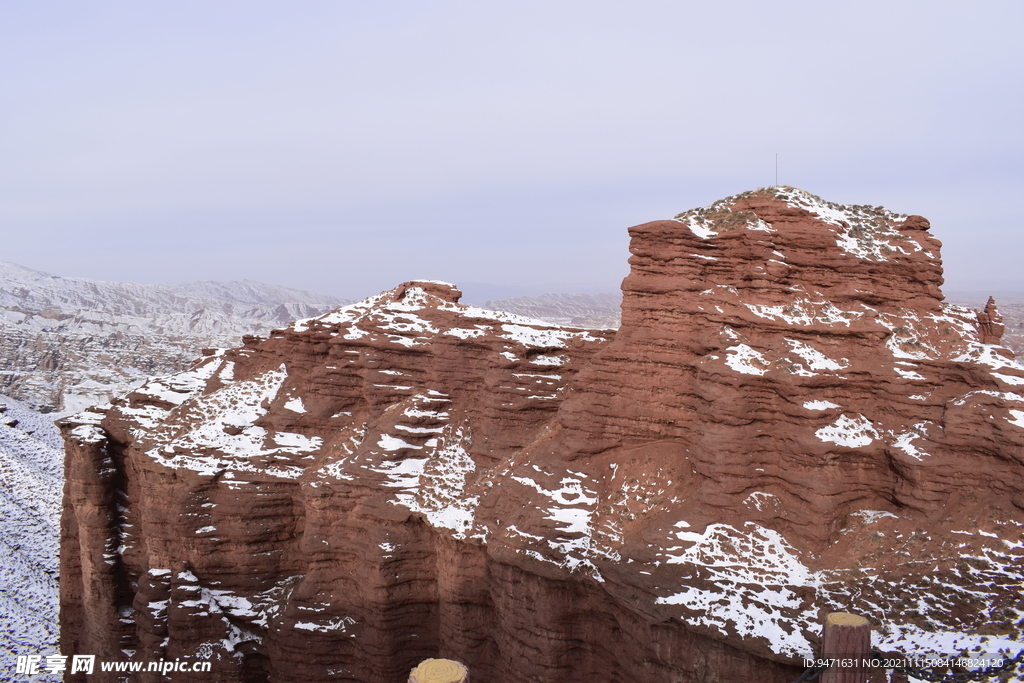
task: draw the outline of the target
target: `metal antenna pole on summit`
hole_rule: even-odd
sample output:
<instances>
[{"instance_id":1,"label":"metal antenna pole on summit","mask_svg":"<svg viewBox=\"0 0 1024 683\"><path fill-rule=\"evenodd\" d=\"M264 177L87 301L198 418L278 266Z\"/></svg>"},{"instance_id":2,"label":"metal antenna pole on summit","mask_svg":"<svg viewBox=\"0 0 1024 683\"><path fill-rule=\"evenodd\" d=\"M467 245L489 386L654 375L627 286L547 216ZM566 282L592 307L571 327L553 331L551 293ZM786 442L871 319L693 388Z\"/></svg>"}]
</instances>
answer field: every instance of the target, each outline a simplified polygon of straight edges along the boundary
<instances>
[{"instance_id":1,"label":"metal antenna pole on summit","mask_svg":"<svg viewBox=\"0 0 1024 683\"><path fill-rule=\"evenodd\" d=\"M775 158L775 185L777 188L778 184L778 153L776 153Z\"/></svg>"}]
</instances>

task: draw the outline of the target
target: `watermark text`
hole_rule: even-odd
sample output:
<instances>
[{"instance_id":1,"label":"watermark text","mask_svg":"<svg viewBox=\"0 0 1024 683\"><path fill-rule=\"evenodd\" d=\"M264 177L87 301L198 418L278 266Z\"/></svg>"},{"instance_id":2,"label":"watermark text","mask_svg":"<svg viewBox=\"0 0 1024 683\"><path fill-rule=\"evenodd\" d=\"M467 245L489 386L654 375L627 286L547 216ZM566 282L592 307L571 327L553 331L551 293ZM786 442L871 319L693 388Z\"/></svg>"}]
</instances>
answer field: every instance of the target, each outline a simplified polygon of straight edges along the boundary
<instances>
[{"instance_id":1,"label":"watermark text","mask_svg":"<svg viewBox=\"0 0 1024 683\"><path fill-rule=\"evenodd\" d=\"M16 661L15 674L25 676L32 676L46 674L83 674L90 675L97 672L154 672L163 675L178 672L210 672L212 663L208 661L173 660L143 661L97 661L96 655L74 655L70 656L55 654L53 655L18 655Z\"/></svg>"}]
</instances>

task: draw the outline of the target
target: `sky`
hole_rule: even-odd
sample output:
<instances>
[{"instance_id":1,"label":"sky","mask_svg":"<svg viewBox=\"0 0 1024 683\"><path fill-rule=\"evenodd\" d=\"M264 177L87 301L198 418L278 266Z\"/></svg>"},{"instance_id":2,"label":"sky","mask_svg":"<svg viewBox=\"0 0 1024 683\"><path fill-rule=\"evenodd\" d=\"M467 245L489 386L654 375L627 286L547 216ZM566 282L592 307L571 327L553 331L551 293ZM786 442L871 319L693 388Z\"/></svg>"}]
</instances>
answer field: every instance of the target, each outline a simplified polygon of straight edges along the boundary
<instances>
[{"instance_id":1,"label":"sky","mask_svg":"<svg viewBox=\"0 0 1024 683\"><path fill-rule=\"evenodd\" d=\"M466 2L195 0L131 2L34 0L0 5L0 259L65 276L136 282L251 279L358 299L413 278L443 279L460 284L472 299L563 292L615 292L628 269L628 226L677 214L739 192L775 184L776 154L779 180L837 202L876 205L928 217L943 246L948 290L1024 292L1024 217L1024 86L1024 4L1017 0L977 2L865 0L855 3L792 2L566 1Z\"/></svg>"}]
</instances>

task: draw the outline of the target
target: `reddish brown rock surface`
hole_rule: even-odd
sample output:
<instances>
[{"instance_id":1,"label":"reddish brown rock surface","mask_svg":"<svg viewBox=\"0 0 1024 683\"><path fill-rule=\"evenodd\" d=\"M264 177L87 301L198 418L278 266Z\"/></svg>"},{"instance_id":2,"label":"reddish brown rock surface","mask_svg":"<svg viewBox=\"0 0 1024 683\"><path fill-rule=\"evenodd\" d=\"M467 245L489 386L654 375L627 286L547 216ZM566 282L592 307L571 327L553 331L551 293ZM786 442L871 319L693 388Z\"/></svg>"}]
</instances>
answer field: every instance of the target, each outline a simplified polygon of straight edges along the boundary
<instances>
[{"instance_id":1,"label":"reddish brown rock surface","mask_svg":"<svg viewBox=\"0 0 1024 683\"><path fill-rule=\"evenodd\" d=\"M1003 322L1003 318L999 313L994 297L989 297L988 301L983 311L976 312L979 331L979 336L982 343L989 344L999 344L1001 341L1006 328Z\"/></svg>"},{"instance_id":2,"label":"reddish brown rock surface","mask_svg":"<svg viewBox=\"0 0 1024 683\"><path fill-rule=\"evenodd\" d=\"M64 651L140 660L212 659L210 681L346 680L379 683L401 682L424 657L448 657L468 664L475 682L791 681L800 656L818 648L820 616L833 611L861 612L882 625L880 647L915 652L1006 648L1020 634L1024 507L1024 368L992 341L975 312L941 304L939 248L924 219L874 208L833 205L793 188L769 188L631 230L632 273L625 279L622 326L617 333L562 329L457 304L458 291L444 283L416 282L202 360L189 373L157 379L112 405L82 414L64 424L68 453L62 545L62 644Z\"/></svg>"}]
</instances>

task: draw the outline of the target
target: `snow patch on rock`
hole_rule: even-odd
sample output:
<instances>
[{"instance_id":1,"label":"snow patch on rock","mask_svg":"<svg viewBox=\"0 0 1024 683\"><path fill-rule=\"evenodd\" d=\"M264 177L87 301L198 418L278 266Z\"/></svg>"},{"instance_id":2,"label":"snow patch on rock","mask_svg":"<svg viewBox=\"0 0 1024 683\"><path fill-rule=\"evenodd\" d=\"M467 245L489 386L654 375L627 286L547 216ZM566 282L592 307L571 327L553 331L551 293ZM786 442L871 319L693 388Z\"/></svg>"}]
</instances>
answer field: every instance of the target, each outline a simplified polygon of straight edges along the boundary
<instances>
[{"instance_id":1,"label":"snow patch on rock","mask_svg":"<svg viewBox=\"0 0 1024 683\"><path fill-rule=\"evenodd\" d=\"M874 427L870 420L861 415L857 415L853 418L843 414L832 423L815 431L815 435L821 440L850 448L857 448L867 446L880 437L879 433Z\"/></svg>"},{"instance_id":2,"label":"snow patch on rock","mask_svg":"<svg viewBox=\"0 0 1024 683\"><path fill-rule=\"evenodd\" d=\"M681 617L689 623L713 628L723 635L745 638L765 638L773 653L795 657L813 651L806 632L809 624L793 618L804 605L796 592L802 587L815 587L817 579L801 560L796 551L779 532L748 522L741 529L725 524L711 524L702 532L679 531L673 533L683 544L664 548L659 554L667 564L692 564L705 569L708 577L698 585L689 585L674 593L657 598L655 604L686 607L687 612Z\"/></svg>"}]
</instances>

